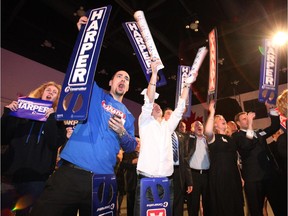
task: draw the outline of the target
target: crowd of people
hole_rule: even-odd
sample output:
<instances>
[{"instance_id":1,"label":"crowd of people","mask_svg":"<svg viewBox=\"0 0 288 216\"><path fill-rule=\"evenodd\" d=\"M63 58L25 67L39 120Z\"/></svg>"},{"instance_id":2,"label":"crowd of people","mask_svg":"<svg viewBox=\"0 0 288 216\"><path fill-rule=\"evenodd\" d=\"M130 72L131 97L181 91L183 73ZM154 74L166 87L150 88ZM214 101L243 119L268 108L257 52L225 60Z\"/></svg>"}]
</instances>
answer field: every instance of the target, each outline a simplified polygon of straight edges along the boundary
<instances>
[{"instance_id":1,"label":"crowd of people","mask_svg":"<svg viewBox=\"0 0 288 216\"><path fill-rule=\"evenodd\" d=\"M52 102L54 106L46 111L46 122L10 116L9 113L18 109L18 101L13 101L5 107L1 120L1 144L8 146L1 154L1 181L2 209L12 209L20 198L25 198L25 205L18 209L13 210L17 216L87 216L91 216L92 200L92 178L94 174L115 174L118 183L117 202L118 210L116 215L121 215L121 204L125 194L127 199L127 216L139 216L141 199L154 199L149 191L140 197L141 179L168 178L171 215L183 216L185 201L189 216L244 216L244 207L248 205L249 215L254 216L263 215L265 199L268 200L275 216L287 216L287 129L283 130L277 138L274 134L280 129L279 113L287 117L287 89L277 99L278 112L273 105L265 103L271 123L267 128L254 130L253 126L254 112L239 112L233 121L226 122L225 117L215 113L215 100L209 102L208 117L205 122L196 121L192 123L190 131L186 131L186 124L182 117L186 109L186 102L192 83L196 81L197 73L192 74L193 78L185 82L175 110L167 107L164 111L155 101L159 95L156 91L158 72L157 66L161 63L159 59L151 58L152 73L147 88L141 93L145 99L139 119L139 137L135 136L134 122L135 118L122 102L125 94L129 90L130 76L125 70L116 71L109 82L110 91L106 92L94 82L87 121L79 122L73 129L65 127L63 122L55 120L55 114L62 86L52 81L43 84L29 94L30 97ZM268 145L266 139L274 135L274 142ZM81 18L78 27L85 23L85 18ZM164 194L163 188L159 187L158 194ZM113 106L113 109L105 109L105 105ZM59 158L56 167L57 155Z\"/></svg>"}]
</instances>

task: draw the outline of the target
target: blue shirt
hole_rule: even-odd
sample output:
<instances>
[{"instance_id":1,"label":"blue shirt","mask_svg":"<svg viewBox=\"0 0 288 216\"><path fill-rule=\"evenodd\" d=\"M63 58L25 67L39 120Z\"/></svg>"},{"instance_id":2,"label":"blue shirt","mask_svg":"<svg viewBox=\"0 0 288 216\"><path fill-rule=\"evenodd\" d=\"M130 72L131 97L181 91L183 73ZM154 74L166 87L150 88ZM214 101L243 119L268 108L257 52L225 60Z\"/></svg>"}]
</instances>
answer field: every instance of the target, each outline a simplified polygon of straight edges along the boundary
<instances>
[{"instance_id":1,"label":"blue shirt","mask_svg":"<svg viewBox=\"0 0 288 216\"><path fill-rule=\"evenodd\" d=\"M106 93L94 82L91 98L88 117L86 121L78 123L65 147L61 153L60 157L82 168L98 174L114 174L114 167L116 163L116 158L121 146L125 152L130 152L134 151L137 144L134 135L134 121L135 119L124 104L114 99L111 95ZM128 133L120 139L119 137L113 130L109 128L108 121L114 114L121 116L125 128Z\"/></svg>"}]
</instances>

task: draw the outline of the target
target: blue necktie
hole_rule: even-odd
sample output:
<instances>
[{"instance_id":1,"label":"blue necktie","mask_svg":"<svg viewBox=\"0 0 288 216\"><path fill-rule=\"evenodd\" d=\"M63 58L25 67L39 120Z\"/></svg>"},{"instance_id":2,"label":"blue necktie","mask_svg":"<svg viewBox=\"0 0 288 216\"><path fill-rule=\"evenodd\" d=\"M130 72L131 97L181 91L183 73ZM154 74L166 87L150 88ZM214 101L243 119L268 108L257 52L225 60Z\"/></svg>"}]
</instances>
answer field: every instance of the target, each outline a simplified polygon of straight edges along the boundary
<instances>
[{"instance_id":1,"label":"blue necktie","mask_svg":"<svg viewBox=\"0 0 288 216\"><path fill-rule=\"evenodd\" d=\"M175 132L173 132L171 136L172 138L173 155L173 160L175 164L178 160L178 144L177 139L176 135L177 136Z\"/></svg>"}]
</instances>

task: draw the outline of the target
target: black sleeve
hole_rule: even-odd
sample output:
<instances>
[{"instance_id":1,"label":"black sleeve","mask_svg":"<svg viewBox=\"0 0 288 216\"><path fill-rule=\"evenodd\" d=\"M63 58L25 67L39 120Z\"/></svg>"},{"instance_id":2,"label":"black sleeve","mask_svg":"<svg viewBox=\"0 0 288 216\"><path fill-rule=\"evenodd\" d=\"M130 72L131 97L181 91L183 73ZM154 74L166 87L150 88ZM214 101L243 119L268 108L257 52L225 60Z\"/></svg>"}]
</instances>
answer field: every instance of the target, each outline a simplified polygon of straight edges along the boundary
<instances>
[{"instance_id":1,"label":"black sleeve","mask_svg":"<svg viewBox=\"0 0 288 216\"><path fill-rule=\"evenodd\" d=\"M246 132L242 131L237 131L239 132L236 132L232 134L232 138L233 138L237 146L238 150L249 150L253 149L256 145L254 141L253 143L253 139L250 139L246 137Z\"/></svg>"},{"instance_id":2,"label":"black sleeve","mask_svg":"<svg viewBox=\"0 0 288 216\"><path fill-rule=\"evenodd\" d=\"M271 136L275 133L280 129L280 120L279 116L274 116L270 115L271 122L270 126L264 129L264 130L266 133L265 137L266 139Z\"/></svg>"},{"instance_id":3,"label":"black sleeve","mask_svg":"<svg viewBox=\"0 0 288 216\"><path fill-rule=\"evenodd\" d=\"M1 145L9 145L10 141L13 137L15 131L18 126L19 122L19 118L14 117L9 115L9 113L12 111L8 108L4 107L4 111L2 116L1 119Z\"/></svg>"},{"instance_id":4,"label":"black sleeve","mask_svg":"<svg viewBox=\"0 0 288 216\"><path fill-rule=\"evenodd\" d=\"M65 126L63 121L56 121L55 117L55 113L52 113L48 118L45 124L45 142L48 142L48 144L52 149L56 149L65 144L67 140L66 135L66 131Z\"/></svg>"}]
</instances>

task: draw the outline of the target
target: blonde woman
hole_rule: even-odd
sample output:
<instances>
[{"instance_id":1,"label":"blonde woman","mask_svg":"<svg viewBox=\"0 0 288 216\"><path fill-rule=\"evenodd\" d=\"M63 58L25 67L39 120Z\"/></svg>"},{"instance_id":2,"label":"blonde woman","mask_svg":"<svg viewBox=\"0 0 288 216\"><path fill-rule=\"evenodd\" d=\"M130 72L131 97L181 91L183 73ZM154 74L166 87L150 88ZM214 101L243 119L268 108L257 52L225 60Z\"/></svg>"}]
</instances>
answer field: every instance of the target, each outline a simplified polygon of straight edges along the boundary
<instances>
[{"instance_id":1,"label":"blonde woman","mask_svg":"<svg viewBox=\"0 0 288 216\"><path fill-rule=\"evenodd\" d=\"M243 207L243 199L241 179L237 164L237 148L235 143L230 136L226 135L227 125L225 118L221 115L215 115L215 102L212 100L209 105L209 116L206 123L205 130L205 134L207 137L210 159L209 180L210 189L211 209L211 215L216 216L244 216Z\"/></svg>"},{"instance_id":2,"label":"blonde woman","mask_svg":"<svg viewBox=\"0 0 288 216\"><path fill-rule=\"evenodd\" d=\"M54 113L56 110L61 89L61 85L51 81L42 84L28 95L28 97L40 99L53 102L52 108L48 109L46 112L46 121L39 121L10 116L9 113L18 109L18 101L12 101L9 105L5 106L1 121L1 141L2 145L8 145L8 149L2 156L2 182L10 185L15 188L17 195L7 207L13 209L18 199L21 197L25 204L21 206L21 209L17 209L16 215L28 215L30 207L31 207L44 188L47 179L54 170L57 154L57 149L66 141L65 136L66 132L63 123L55 121ZM4 194L8 196L10 194Z\"/></svg>"}]
</instances>

